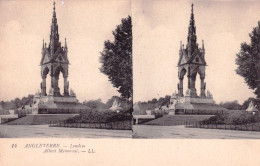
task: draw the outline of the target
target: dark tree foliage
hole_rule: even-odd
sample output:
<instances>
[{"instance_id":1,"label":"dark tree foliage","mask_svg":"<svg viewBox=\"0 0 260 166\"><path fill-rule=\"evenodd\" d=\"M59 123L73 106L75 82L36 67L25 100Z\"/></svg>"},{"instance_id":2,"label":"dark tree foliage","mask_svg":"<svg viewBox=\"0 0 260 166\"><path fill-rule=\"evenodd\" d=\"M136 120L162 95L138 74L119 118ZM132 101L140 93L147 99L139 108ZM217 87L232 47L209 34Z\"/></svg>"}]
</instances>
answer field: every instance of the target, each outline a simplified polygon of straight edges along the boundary
<instances>
[{"instance_id":1,"label":"dark tree foliage","mask_svg":"<svg viewBox=\"0 0 260 166\"><path fill-rule=\"evenodd\" d=\"M131 121L132 117L130 114L126 114L123 112L121 112L117 113L112 111L106 110L108 111L104 111L90 110L92 111L87 111L80 113L80 115L70 118L67 120L65 121L68 123L91 123L108 122L125 121Z\"/></svg>"},{"instance_id":2,"label":"dark tree foliage","mask_svg":"<svg viewBox=\"0 0 260 166\"><path fill-rule=\"evenodd\" d=\"M32 103L34 95L29 95L26 97L21 98L23 99L17 98L13 99L15 100L7 101L1 101L1 106L2 104L3 109L7 110L16 109L26 105L34 104Z\"/></svg>"},{"instance_id":3,"label":"dark tree foliage","mask_svg":"<svg viewBox=\"0 0 260 166\"><path fill-rule=\"evenodd\" d=\"M100 61L102 65L100 69L101 72L108 76L109 80L110 81L111 81L114 87L118 88L118 92L120 93L123 98L129 99L131 98L133 94L132 81L132 29L131 18L129 15L128 17L121 20L121 24L117 26L115 30L113 32L114 37L114 41L112 42L108 40L104 42L104 48L102 52L101 53Z\"/></svg>"},{"instance_id":4,"label":"dark tree foliage","mask_svg":"<svg viewBox=\"0 0 260 166\"><path fill-rule=\"evenodd\" d=\"M170 100L171 96L167 95L164 97L160 97L158 101L156 98L155 98L146 102L138 102L137 105L138 105L139 109L144 111L147 110L154 110L155 108L159 108L159 109L163 106L169 106L170 102ZM133 110L136 111L140 111L138 110Z\"/></svg>"},{"instance_id":5,"label":"dark tree foliage","mask_svg":"<svg viewBox=\"0 0 260 166\"><path fill-rule=\"evenodd\" d=\"M201 122L204 124L227 124L242 125L254 123L259 123L260 121L260 114L253 115L252 113L249 113L245 111L244 111L239 114L227 113L223 114L219 114L203 121Z\"/></svg>"},{"instance_id":6,"label":"dark tree foliage","mask_svg":"<svg viewBox=\"0 0 260 166\"><path fill-rule=\"evenodd\" d=\"M252 98L248 98L247 101L246 99L242 105L244 111L245 110L248 108L250 102L252 101L254 105L256 105L258 110L260 110L260 100L258 99Z\"/></svg>"},{"instance_id":7,"label":"dark tree foliage","mask_svg":"<svg viewBox=\"0 0 260 166\"><path fill-rule=\"evenodd\" d=\"M237 74L238 74L243 77L244 77L246 83L248 84L249 88L255 90L254 92L257 96L257 98L260 98L260 22L259 20L258 24L249 35L251 41L249 44L245 43L245 42L241 44L241 48L239 53L237 54L236 63L239 66L236 70Z\"/></svg>"}]
</instances>

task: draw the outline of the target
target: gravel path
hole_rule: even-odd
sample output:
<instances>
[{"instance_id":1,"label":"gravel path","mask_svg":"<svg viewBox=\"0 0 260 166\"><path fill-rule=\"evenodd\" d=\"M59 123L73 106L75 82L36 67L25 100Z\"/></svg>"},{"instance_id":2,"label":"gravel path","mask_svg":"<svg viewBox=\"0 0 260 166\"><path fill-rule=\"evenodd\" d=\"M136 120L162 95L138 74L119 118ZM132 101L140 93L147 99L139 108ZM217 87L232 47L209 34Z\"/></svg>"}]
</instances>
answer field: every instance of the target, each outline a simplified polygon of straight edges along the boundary
<instances>
[{"instance_id":1,"label":"gravel path","mask_svg":"<svg viewBox=\"0 0 260 166\"><path fill-rule=\"evenodd\" d=\"M132 138L132 131L130 130L113 130L99 129L77 128L72 128L54 127L50 127L47 125L0 125L0 137L3 138L47 138L51 137L68 138Z\"/></svg>"},{"instance_id":2,"label":"gravel path","mask_svg":"<svg viewBox=\"0 0 260 166\"><path fill-rule=\"evenodd\" d=\"M191 128L187 128L186 129L184 125L178 126L165 126L145 125L134 125L133 128L133 138L181 138L202 139L260 139L260 132L243 131L229 130L209 129Z\"/></svg>"}]
</instances>

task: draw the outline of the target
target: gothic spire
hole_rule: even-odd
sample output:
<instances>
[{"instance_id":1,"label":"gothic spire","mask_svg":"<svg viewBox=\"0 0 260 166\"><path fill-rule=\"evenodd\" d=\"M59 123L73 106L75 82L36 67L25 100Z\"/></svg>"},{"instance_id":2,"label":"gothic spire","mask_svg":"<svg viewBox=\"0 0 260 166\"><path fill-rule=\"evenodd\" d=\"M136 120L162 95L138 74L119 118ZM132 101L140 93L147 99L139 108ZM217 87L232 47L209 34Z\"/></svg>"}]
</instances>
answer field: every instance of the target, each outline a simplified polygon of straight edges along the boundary
<instances>
[{"instance_id":1,"label":"gothic spire","mask_svg":"<svg viewBox=\"0 0 260 166\"><path fill-rule=\"evenodd\" d=\"M191 8L191 14L189 27L188 32L188 40L187 38L188 42L187 40L188 44L187 42L188 48L188 56L191 56L195 49L196 49L197 45L196 40L197 40L196 33L196 29L194 17L193 8L194 5L192 3Z\"/></svg>"},{"instance_id":2,"label":"gothic spire","mask_svg":"<svg viewBox=\"0 0 260 166\"><path fill-rule=\"evenodd\" d=\"M51 55L53 55L56 51L59 46L59 39L58 28L56 15L55 6L56 3L54 1L53 6L53 12L52 23L51 27L50 42L50 47Z\"/></svg>"},{"instance_id":3,"label":"gothic spire","mask_svg":"<svg viewBox=\"0 0 260 166\"><path fill-rule=\"evenodd\" d=\"M189 31L189 35L196 34L195 22L194 18L193 7L194 6L192 3L191 8L191 15L190 20Z\"/></svg>"},{"instance_id":4,"label":"gothic spire","mask_svg":"<svg viewBox=\"0 0 260 166\"><path fill-rule=\"evenodd\" d=\"M55 8L56 10L55 5L56 4L54 0L53 5L53 14L52 23L55 23L53 22L57 23L56 14Z\"/></svg>"}]
</instances>

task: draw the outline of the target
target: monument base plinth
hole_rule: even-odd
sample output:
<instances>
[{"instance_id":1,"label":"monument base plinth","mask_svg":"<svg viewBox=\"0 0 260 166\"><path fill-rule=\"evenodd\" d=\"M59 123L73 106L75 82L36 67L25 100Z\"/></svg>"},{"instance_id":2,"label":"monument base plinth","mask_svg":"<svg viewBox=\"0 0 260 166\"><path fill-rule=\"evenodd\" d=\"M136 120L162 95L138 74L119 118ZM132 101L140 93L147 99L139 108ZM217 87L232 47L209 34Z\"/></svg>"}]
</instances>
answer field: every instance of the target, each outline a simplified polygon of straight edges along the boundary
<instances>
[{"instance_id":1,"label":"monument base plinth","mask_svg":"<svg viewBox=\"0 0 260 166\"><path fill-rule=\"evenodd\" d=\"M173 104L169 107L174 108L174 113L177 114L213 114L222 113L222 112L227 110L227 109L216 104L212 97L195 97L186 96L182 97L177 97L171 98L171 104ZM169 113L170 115L170 112Z\"/></svg>"},{"instance_id":2,"label":"monument base plinth","mask_svg":"<svg viewBox=\"0 0 260 166\"><path fill-rule=\"evenodd\" d=\"M81 113L79 112L90 110L90 108L78 102L76 96L35 96L34 99L34 103L33 108L31 114L70 114Z\"/></svg>"}]
</instances>

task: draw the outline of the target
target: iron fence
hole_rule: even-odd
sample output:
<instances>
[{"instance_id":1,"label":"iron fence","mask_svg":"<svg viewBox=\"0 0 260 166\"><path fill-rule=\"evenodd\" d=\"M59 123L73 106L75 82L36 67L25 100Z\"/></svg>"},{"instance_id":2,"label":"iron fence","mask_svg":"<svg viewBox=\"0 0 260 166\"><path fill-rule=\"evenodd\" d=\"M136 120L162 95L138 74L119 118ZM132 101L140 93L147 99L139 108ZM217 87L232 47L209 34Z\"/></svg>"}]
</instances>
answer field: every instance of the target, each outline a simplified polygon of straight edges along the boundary
<instances>
[{"instance_id":1,"label":"iron fence","mask_svg":"<svg viewBox=\"0 0 260 166\"><path fill-rule=\"evenodd\" d=\"M260 123L253 123L240 125L230 124L204 124L200 122L186 122L185 125L185 127L190 128L196 128L213 129L217 129L228 130L232 130L249 131L255 131L260 132Z\"/></svg>"}]
</instances>

